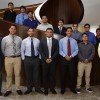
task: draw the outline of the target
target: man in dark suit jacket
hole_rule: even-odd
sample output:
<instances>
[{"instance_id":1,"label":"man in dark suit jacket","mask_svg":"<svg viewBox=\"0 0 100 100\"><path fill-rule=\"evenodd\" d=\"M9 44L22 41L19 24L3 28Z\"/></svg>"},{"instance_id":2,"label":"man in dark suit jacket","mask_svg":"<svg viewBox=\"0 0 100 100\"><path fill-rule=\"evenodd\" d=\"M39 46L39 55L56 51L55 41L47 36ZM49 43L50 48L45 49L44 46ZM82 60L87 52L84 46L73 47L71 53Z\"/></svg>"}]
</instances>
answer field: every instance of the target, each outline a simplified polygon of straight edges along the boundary
<instances>
[{"instance_id":1,"label":"man in dark suit jacket","mask_svg":"<svg viewBox=\"0 0 100 100\"><path fill-rule=\"evenodd\" d=\"M59 34L65 36L66 36L66 28L62 25L64 25L64 20L63 19L59 19L58 22L58 26L56 27L54 27L54 33Z\"/></svg>"},{"instance_id":2,"label":"man in dark suit jacket","mask_svg":"<svg viewBox=\"0 0 100 100\"><path fill-rule=\"evenodd\" d=\"M56 61L57 57L57 56L59 52L59 47L58 40L57 40L52 37L53 35L53 30L50 28L49 27L46 31L46 38L42 39L40 43L40 52L42 60L43 69L43 73L44 87L45 93L44 91L45 95L48 95L49 79L50 77L50 89L53 94L57 94L56 90L55 92L55 88L56 74L56 65L57 59Z\"/></svg>"}]
</instances>

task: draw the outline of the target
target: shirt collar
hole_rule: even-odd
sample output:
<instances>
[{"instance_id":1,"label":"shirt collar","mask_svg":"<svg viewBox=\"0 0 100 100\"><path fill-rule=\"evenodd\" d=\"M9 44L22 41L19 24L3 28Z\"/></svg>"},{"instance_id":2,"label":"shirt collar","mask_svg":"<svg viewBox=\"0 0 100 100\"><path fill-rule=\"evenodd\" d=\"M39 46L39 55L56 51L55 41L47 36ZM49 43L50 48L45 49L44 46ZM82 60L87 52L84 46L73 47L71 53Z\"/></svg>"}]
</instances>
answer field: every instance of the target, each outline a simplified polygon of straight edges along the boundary
<instances>
[{"instance_id":1,"label":"shirt collar","mask_svg":"<svg viewBox=\"0 0 100 100\"><path fill-rule=\"evenodd\" d=\"M48 25L50 23L44 23L46 24L42 23L42 25Z\"/></svg>"},{"instance_id":2,"label":"shirt collar","mask_svg":"<svg viewBox=\"0 0 100 100\"><path fill-rule=\"evenodd\" d=\"M50 40L48 39L52 40L52 37L48 38L47 36L47 40Z\"/></svg>"},{"instance_id":3,"label":"shirt collar","mask_svg":"<svg viewBox=\"0 0 100 100\"><path fill-rule=\"evenodd\" d=\"M82 44L87 45L90 43L88 42L86 43L82 42Z\"/></svg>"}]
</instances>

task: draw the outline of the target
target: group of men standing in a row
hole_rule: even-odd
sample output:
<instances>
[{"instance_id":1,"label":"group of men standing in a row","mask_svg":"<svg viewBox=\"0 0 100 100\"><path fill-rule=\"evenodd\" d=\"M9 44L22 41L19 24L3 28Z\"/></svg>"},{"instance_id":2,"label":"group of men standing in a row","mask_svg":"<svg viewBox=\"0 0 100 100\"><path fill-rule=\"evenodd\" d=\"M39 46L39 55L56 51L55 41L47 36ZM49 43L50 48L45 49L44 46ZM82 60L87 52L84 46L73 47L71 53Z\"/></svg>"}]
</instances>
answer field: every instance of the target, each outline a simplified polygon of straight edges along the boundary
<instances>
[{"instance_id":1,"label":"group of men standing in a row","mask_svg":"<svg viewBox=\"0 0 100 100\"><path fill-rule=\"evenodd\" d=\"M5 64L5 68L7 75L7 90L5 94L4 95L5 97L11 94L12 92L12 81L13 69L14 71L15 77L16 91L19 95L23 94L20 88L20 82L21 76L20 78L21 66L21 57L22 59L25 67L26 81L27 89L24 94L28 94L32 92L33 84L34 82L35 90L36 92L43 93L46 95L48 94L48 90L50 86L50 90L53 94L57 94L56 89L55 91L56 77L56 71L57 57L60 53L61 65L61 94L65 94L66 84L66 76L67 70L69 73L70 81L70 90L74 93L80 93L81 91L81 87L82 77L85 70L86 88L87 92L93 92L91 88L90 87L90 75L92 67L92 61L95 54L95 51L94 44L99 43L100 43L100 28L96 29L97 34L96 38L95 35L91 32L90 31L90 26L91 25L87 24L84 25L85 33L82 34L82 33L78 31L78 24L73 24L73 31L71 27L69 27L65 28L63 19L58 20L58 26L53 28L54 27L50 24L48 22L47 16L42 16L42 24L38 25L36 21L36 20L33 19L33 13L32 11L28 11L28 15L25 13L26 9L23 5L20 9L21 10L21 14L17 15L16 18L16 23L25 25L31 27L27 32L28 36L28 37L23 40L18 36L16 34L17 27L15 25L11 25L9 28L9 35L3 38L4 39L0 38L0 42L1 46L0 51L0 76L1 76L1 65L3 58L3 54L5 58L4 62ZM9 10L4 13L4 19L7 20L12 21L12 19L16 15L14 11L13 10L13 3L9 2L11 3L8 4ZM45 31L46 36L47 37L41 40L40 40L35 37L35 33L33 28L36 28ZM79 60L78 65L78 73L76 89L75 88L75 57L78 55ZM40 63L42 64L43 79L44 87L44 91L41 90L40 83ZM64 38L63 38L59 41L53 38L53 33L59 34L64 36ZM1 86L2 81L1 77L0 78L0 88ZM41 58L41 62L39 61L40 57ZM14 18L13 22L15 22ZM50 85L49 87L49 83L50 81ZM0 95L2 95L1 91ZM2 54L1 52L2 49ZM38 55L40 54L41 56Z\"/></svg>"}]
</instances>

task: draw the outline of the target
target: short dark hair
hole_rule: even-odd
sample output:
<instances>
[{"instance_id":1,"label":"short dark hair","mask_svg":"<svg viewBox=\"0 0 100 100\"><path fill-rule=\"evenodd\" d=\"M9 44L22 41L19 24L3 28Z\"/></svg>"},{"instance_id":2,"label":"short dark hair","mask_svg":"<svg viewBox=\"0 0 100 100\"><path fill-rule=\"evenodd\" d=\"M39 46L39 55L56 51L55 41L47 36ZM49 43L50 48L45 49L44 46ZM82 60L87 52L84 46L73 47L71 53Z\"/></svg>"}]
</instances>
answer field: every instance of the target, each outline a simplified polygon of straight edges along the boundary
<instances>
[{"instance_id":1,"label":"short dark hair","mask_svg":"<svg viewBox=\"0 0 100 100\"><path fill-rule=\"evenodd\" d=\"M58 22L61 21L64 23L64 20L63 19L59 19Z\"/></svg>"},{"instance_id":2,"label":"short dark hair","mask_svg":"<svg viewBox=\"0 0 100 100\"><path fill-rule=\"evenodd\" d=\"M9 2L8 5L9 7L10 4L15 5L11 2Z\"/></svg>"},{"instance_id":3,"label":"short dark hair","mask_svg":"<svg viewBox=\"0 0 100 100\"><path fill-rule=\"evenodd\" d=\"M26 13L29 14L27 13L32 13L33 15L33 12L34 11L30 10Z\"/></svg>"},{"instance_id":4,"label":"short dark hair","mask_svg":"<svg viewBox=\"0 0 100 100\"><path fill-rule=\"evenodd\" d=\"M90 29L90 23L89 25L88 23L84 25L84 27L89 26Z\"/></svg>"},{"instance_id":5,"label":"short dark hair","mask_svg":"<svg viewBox=\"0 0 100 100\"><path fill-rule=\"evenodd\" d=\"M53 29L51 28L47 28L46 31L51 30L53 33Z\"/></svg>"},{"instance_id":6,"label":"short dark hair","mask_svg":"<svg viewBox=\"0 0 100 100\"><path fill-rule=\"evenodd\" d=\"M78 26L78 23L74 23L73 26L76 25Z\"/></svg>"},{"instance_id":7,"label":"short dark hair","mask_svg":"<svg viewBox=\"0 0 100 100\"><path fill-rule=\"evenodd\" d=\"M98 28L97 27L96 32L99 31L100 31L100 28Z\"/></svg>"},{"instance_id":8,"label":"short dark hair","mask_svg":"<svg viewBox=\"0 0 100 100\"><path fill-rule=\"evenodd\" d=\"M73 30L72 29L72 27L68 27L67 26L66 31L69 29Z\"/></svg>"},{"instance_id":9,"label":"short dark hair","mask_svg":"<svg viewBox=\"0 0 100 100\"><path fill-rule=\"evenodd\" d=\"M82 36L85 35L88 37L88 34L84 32L83 34L82 32Z\"/></svg>"},{"instance_id":10,"label":"short dark hair","mask_svg":"<svg viewBox=\"0 0 100 100\"><path fill-rule=\"evenodd\" d=\"M44 16L48 18L46 15L42 15L41 19L42 18L44 17Z\"/></svg>"},{"instance_id":11,"label":"short dark hair","mask_svg":"<svg viewBox=\"0 0 100 100\"><path fill-rule=\"evenodd\" d=\"M10 29L13 25L17 30L17 26L14 24L10 25L9 27Z\"/></svg>"},{"instance_id":12,"label":"short dark hair","mask_svg":"<svg viewBox=\"0 0 100 100\"><path fill-rule=\"evenodd\" d=\"M25 9L26 11L26 7L25 6L21 6L20 9L21 11L21 9Z\"/></svg>"}]
</instances>

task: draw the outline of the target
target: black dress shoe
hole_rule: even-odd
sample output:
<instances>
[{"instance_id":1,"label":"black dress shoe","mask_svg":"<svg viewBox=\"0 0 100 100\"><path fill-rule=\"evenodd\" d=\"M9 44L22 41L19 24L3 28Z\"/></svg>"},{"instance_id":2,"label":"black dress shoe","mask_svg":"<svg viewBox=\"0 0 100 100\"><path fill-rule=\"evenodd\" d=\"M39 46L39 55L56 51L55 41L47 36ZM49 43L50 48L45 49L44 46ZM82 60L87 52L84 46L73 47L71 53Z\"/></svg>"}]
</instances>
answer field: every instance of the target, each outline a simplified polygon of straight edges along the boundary
<instances>
[{"instance_id":1,"label":"black dress shoe","mask_svg":"<svg viewBox=\"0 0 100 100\"><path fill-rule=\"evenodd\" d=\"M4 95L4 97L5 97L9 96L12 92L11 91L7 91Z\"/></svg>"},{"instance_id":2,"label":"black dress shoe","mask_svg":"<svg viewBox=\"0 0 100 100\"><path fill-rule=\"evenodd\" d=\"M27 90L27 92L26 90L24 94L26 95L32 92L32 90Z\"/></svg>"},{"instance_id":3,"label":"black dress shoe","mask_svg":"<svg viewBox=\"0 0 100 100\"><path fill-rule=\"evenodd\" d=\"M71 89L71 93L72 92L75 94L77 94L77 91L75 89Z\"/></svg>"},{"instance_id":4,"label":"black dress shoe","mask_svg":"<svg viewBox=\"0 0 100 100\"><path fill-rule=\"evenodd\" d=\"M51 90L50 90L53 94L57 94L57 91L56 93L55 89Z\"/></svg>"},{"instance_id":5,"label":"black dress shoe","mask_svg":"<svg viewBox=\"0 0 100 100\"><path fill-rule=\"evenodd\" d=\"M2 96L2 92L0 92L0 96Z\"/></svg>"},{"instance_id":6,"label":"black dress shoe","mask_svg":"<svg viewBox=\"0 0 100 100\"><path fill-rule=\"evenodd\" d=\"M17 95L23 95L23 92L20 90L15 91L19 94Z\"/></svg>"},{"instance_id":7,"label":"black dress shoe","mask_svg":"<svg viewBox=\"0 0 100 100\"><path fill-rule=\"evenodd\" d=\"M45 90L44 93L46 95L48 95L48 90Z\"/></svg>"},{"instance_id":8,"label":"black dress shoe","mask_svg":"<svg viewBox=\"0 0 100 100\"><path fill-rule=\"evenodd\" d=\"M35 92L42 93L43 95L44 92L40 89L37 90L36 88Z\"/></svg>"},{"instance_id":9,"label":"black dress shoe","mask_svg":"<svg viewBox=\"0 0 100 100\"><path fill-rule=\"evenodd\" d=\"M64 94L65 92L65 90L61 90L61 94Z\"/></svg>"}]
</instances>

